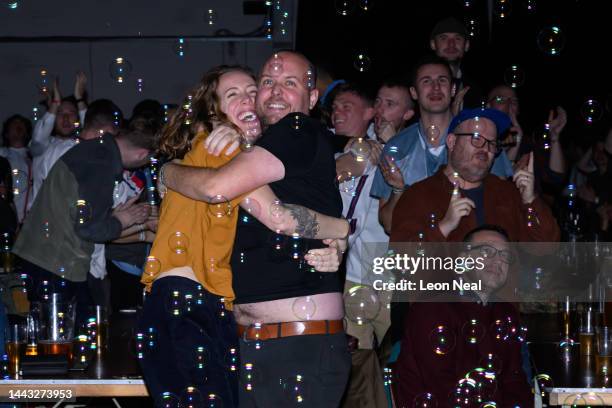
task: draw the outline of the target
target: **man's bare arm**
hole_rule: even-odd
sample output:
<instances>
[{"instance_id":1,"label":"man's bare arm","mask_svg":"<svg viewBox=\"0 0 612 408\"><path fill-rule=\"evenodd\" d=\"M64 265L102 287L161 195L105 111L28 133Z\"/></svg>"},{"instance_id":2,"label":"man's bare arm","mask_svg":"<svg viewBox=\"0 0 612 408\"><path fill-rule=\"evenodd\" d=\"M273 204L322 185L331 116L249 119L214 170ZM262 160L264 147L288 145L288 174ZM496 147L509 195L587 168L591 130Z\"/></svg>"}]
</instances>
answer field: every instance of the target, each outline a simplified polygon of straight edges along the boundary
<instances>
[{"instance_id":1,"label":"man's bare arm","mask_svg":"<svg viewBox=\"0 0 612 408\"><path fill-rule=\"evenodd\" d=\"M187 166L171 163L164 165L163 170L163 182L166 187L195 200L211 202L216 196L222 196L227 199L231 200L245 193L270 183L284 178L285 172L284 166L280 160L266 150L256 146L251 152L240 154L228 163L217 169Z\"/></svg>"},{"instance_id":2,"label":"man's bare arm","mask_svg":"<svg viewBox=\"0 0 612 408\"><path fill-rule=\"evenodd\" d=\"M322 239L338 239L345 238L348 234L349 226L346 220L325 215L300 205L281 203L269 186L264 186L248 194L248 198L242 202L241 206L251 212L253 216L268 228L285 235L298 235L303 238Z\"/></svg>"}]
</instances>

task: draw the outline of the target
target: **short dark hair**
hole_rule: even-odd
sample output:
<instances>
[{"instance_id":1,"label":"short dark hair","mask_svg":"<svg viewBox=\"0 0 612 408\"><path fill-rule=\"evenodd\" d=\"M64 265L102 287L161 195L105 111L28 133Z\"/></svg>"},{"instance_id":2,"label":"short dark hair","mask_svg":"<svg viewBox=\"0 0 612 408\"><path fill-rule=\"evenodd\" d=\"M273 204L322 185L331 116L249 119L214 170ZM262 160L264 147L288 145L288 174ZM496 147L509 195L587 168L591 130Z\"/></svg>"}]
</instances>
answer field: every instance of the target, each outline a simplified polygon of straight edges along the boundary
<instances>
[{"instance_id":1,"label":"short dark hair","mask_svg":"<svg viewBox=\"0 0 612 408\"><path fill-rule=\"evenodd\" d=\"M355 83L346 82L338 85L331 91L329 98L329 103L331 107L336 97L344 93L352 93L356 95L362 99L366 102L368 106L373 106L373 100L371 96L366 92L364 88L359 85Z\"/></svg>"},{"instance_id":2,"label":"short dark hair","mask_svg":"<svg viewBox=\"0 0 612 408\"><path fill-rule=\"evenodd\" d=\"M495 232L501 235L508 241L510 240L509 236L506 230L498 225L488 224L484 224L472 230L466 234L463 241L466 242L471 242L476 234L483 231L488 231Z\"/></svg>"},{"instance_id":3,"label":"short dark hair","mask_svg":"<svg viewBox=\"0 0 612 408\"><path fill-rule=\"evenodd\" d=\"M164 109L160 102L152 99L147 99L140 102L133 108L132 115L129 121L130 125L137 122L144 123L148 126L152 127L156 132L160 130L164 123Z\"/></svg>"},{"instance_id":4,"label":"short dark hair","mask_svg":"<svg viewBox=\"0 0 612 408\"><path fill-rule=\"evenodd\" d=\"M423 66L428 65L440 65L445 67L448 71L452 78L452 71L448 62L442 58L434 54L427 54L419 59L415 65L411 73L410 80L410 86L416 86L418 72Z\"/></svg>"},{"instance_id":5,"label":"short dark hair","mask_svg":"<svg viewBox=\"0 0 612 408\"><path fill-rule=\"evenodd\" d=\"M26 147L29 142L31 138L32 134L32 124L30 120L23 116L18 114L15 114L6 119L4 123L3 123L1 135L2 135L2 143L4 146L8 146L8 141L6 137L9 127L13 121L21 121L24 125L26 129L26 139L25 141Z\"/></svg>"},{"instance_id":6,"label":"short dark hair","mask_svg":"<svg viewBox=\"0 0 612 408\"><path fill-rule=\"evenodd\" d=\"M121 111L111 100L105 99L98 99L91 103L88 107L85 117L83 127L85 129L100 128L104 126L113 125L119 127L123 124L123 115Z\"/></svg>"},{"instance_id":7,"label":"short dark hair","mask_svg":"<svg viewBox=\"0 0 612 408\"><path fill-rule=\"evenodd\" d=\"M147 126L133 126L126 129L122 129L115 137L117 139L123 139L133 146L138 148L142 148L153 152L157 147L158 139L156 134L152 128Z\"/></svg>"},{"instance_id":8,"label":"short dark hair","mask_svg":"<svg viewBox=\"0 0 612 408\"><path fill-rule=\"evenodd\" d=\"M388 77L384 79L379 88L385 87L390 88L400 88L405 90L408 94L408 103L411 108L414 108L414 102L410 95L410 81L408 77L404 74L402 75L396 75Z\"/></svg>"},{"instance_id":9,"label":"short dark hair","mask_svg":"<svg viewBox=\"0 0 612 408\"><path fill-rule=\"evenodd\" d=\"M410 85L410 79L404 74L400 74L402 75L396 74L398 75L393 75L388 77L384 79L379 88L379 90L382 86L392 88L395 87L404 88L409 91Z\"/></svg>"}]
</instances>

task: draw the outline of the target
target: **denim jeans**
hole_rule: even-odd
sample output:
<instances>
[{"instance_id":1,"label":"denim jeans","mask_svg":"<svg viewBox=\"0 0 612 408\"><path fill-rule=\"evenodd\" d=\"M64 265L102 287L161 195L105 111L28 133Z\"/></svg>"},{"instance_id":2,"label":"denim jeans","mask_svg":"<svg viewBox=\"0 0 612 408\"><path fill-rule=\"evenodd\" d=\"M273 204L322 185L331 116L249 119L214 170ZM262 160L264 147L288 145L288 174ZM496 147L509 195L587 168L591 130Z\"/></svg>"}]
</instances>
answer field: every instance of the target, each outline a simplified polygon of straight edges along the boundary
<instances>
[{"instance_id":1,"label":"denim jeans","mask_svg":"<svg viewBox=\"0 0 612 408\"><path fill-rule=\"evenodd\" d=\"M236 324L232 313L225 310L221 297L206 291L196 282L185 277L170 276L155 280L150 293L145 300L143 311L138 324L139 332L136 339L137 349L142 353L140 361L146 386L157 407L180 400L184 406L208 406L211 399L222 400L223 407L238 407L238 375L240 367Z\"/></svg>"}]
</instances>

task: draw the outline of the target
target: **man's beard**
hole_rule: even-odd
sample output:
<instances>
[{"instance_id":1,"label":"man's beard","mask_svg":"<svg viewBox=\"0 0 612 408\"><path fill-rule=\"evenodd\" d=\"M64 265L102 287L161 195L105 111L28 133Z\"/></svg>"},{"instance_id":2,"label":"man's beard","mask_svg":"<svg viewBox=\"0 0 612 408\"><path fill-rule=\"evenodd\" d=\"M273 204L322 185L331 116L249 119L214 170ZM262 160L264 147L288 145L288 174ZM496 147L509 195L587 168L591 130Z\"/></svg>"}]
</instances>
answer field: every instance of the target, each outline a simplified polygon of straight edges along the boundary
<instances>
[{"instance_id":1,"label":"man's beard","mask_svg":"<svg viewBox=\"0 0 612 408\"><path fill-rule=\"evenodd\" d=\"M452 166L459 174L461 178L471 183L476 183L482 181L486 177L490 170L492 163L489 163L488 167L484 168L474 166L469 163L466 164L462 157L456 157L457 155L451 155L450 162Z\"/></svg>"}]
</instances>

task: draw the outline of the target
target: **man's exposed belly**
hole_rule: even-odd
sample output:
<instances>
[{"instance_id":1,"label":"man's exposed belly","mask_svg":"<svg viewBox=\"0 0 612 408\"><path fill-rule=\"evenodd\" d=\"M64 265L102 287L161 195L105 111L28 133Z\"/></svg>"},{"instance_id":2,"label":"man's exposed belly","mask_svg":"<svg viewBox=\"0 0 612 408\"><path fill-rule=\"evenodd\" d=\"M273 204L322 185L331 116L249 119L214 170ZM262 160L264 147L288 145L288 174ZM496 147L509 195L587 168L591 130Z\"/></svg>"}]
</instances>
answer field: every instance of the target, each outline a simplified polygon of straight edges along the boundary
<instances>
[{"instance_id":1,"label":"man's exposed belly","mask_svg":"<svg viewBox=\"0 0 612 408\"><path fill-rule=\"evenodd\" d=\"M234 304L234 315L238 324L246 326L256 323L269 323L299 321L306 320L306 316L300 316L300 313L294 313L294 304L297 299L307 297L305 296L253 303L245 304ZM339 320L343 318L344 314L344 310L342 294L338 292L333 293L325 293L308 296L309 301L313 303L313 307L308 308L315 311L308 316L308 320Z\"/></svg>"}]
</instances>

